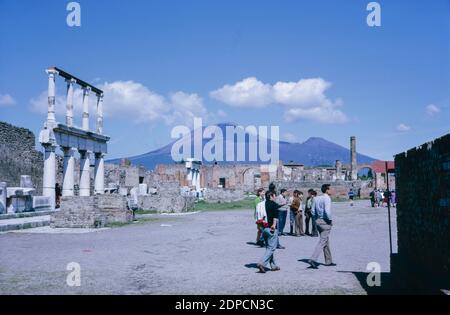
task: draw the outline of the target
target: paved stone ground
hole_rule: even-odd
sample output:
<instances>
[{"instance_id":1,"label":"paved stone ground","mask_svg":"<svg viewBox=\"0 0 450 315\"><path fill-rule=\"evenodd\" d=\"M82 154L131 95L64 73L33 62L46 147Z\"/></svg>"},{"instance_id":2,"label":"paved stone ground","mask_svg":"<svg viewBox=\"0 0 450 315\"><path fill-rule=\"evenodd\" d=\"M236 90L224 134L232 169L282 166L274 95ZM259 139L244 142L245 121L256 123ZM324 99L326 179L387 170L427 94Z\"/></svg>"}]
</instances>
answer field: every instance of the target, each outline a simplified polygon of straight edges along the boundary
<instances>
[{"instance_id":1,"label":"paved stone ground","mask_svg":"<svg viewBox=\"0 0 450 315\"><path fill-rule=\"evenodd\" d=\"M212 211L183 216L156 216L150 221L88 233L73 234L69 233L25 233L8 233L0 235L0 294L273 294L365 294L370 291L364 286L366 267L369 262L379 262L383 272L389 272L389 249L387 208L370 208L366 201L359 201L352 209L347 202L333 204L334 225L331 235L333 256L338 267L320 266L318 270L308 269L308 265L300 260L309 258L318 238L285 236L280 239L286 250L276 250L276 258L282 271L259 274L255 266L265 250L248 243L254 241L256 231L251 210ZM81 267L81 287L69 287L66 283L68 262L78 262ZM396 243L396 226L393 218L394 247Z\"/></svg>"}]
</instances>

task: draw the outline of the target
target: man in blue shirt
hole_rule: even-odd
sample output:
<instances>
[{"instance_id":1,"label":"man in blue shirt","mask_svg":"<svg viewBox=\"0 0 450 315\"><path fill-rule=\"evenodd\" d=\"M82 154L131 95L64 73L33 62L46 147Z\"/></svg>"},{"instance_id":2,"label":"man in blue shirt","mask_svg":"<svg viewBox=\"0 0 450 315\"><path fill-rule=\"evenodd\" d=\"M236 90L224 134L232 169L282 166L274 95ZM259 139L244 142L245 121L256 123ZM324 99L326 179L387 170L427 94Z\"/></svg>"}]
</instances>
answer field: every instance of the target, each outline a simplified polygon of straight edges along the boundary
<instances>
[{"instance_id":1,"label":"man in blue shirt","mask_svg":"<svg viewBox=\"0 0 450 315\"><path fill-rule=\"evenodd\" d=\"M337 266L333 262L330 247L329 241L329 237L331 230L332 226L331 205L331 189L329 184L325 184L320 188L323 194L315 198L314 202L314 206L312 210L312 214L316 221L317 229L320 235L319 243L317 244L312 256L309 262L312 268L317 269L318 265L317 260L322 250L325 257L325 266Z\"/></svg>"}]
</instances>

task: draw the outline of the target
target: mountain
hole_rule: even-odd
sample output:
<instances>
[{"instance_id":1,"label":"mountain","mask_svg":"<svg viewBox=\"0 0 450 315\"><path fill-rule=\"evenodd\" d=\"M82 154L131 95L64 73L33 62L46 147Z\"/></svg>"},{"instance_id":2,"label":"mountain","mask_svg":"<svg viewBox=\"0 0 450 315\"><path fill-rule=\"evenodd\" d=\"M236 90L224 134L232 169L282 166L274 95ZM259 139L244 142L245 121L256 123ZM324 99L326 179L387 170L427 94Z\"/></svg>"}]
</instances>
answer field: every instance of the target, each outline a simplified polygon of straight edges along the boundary
<instances>
[{"instance_id":1,"label":"mountain","mask_svg":"<svg viewBox=\"0 0 450 315\"><path fill-rule=\"evenodd\" d=\"M285 163L293 162L303 164L307 166L334 165L336 160L340 160L344 164L350 164L350 150L334 143L318 137L312 137L302 143L292 143L284 141L279 141L279 158ZM170 164L174 163L171 154L172 146L177 141L174 141L161 148L138 156L126 157L134 165L141 165L150 170L154 168L158 164ZM376 159L362 154L357 153L357 160L359 164L368 164ZM225 137L226 134L226 126L241 128L232 123L223 123L217 125ZM245 161L237 163L255 164L256 163L263 163L260 160L255 162L249 161L248 152L246 152ZM191 152L193 152L194 134L192 131L190 136L191 146ZM246 151L248 151L249 135L246 135L245 140ZM222 150L226 153L226 144L228 139L224 138ZM107 161L111 163L119 163L121 159L115 159ZM203 147L210 139L203 138ZM238 141L235 138L234 143L235 153ZM230 162L218 162L221 163L232 163ZM203 161L207 164L211 163ZM270 138L267 142L270 143ZM259 145L259 138L257 142Z\"/></svg>"}]
</instances>

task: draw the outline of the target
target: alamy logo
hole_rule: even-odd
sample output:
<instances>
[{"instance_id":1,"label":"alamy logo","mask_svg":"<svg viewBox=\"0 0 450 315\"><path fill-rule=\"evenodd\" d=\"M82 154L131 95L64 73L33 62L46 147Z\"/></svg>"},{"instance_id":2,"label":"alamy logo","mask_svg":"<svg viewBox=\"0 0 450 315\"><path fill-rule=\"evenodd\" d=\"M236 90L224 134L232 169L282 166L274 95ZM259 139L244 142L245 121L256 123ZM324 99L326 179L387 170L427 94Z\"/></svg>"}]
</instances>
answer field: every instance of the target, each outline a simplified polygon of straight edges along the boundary
<instances>
[{"instance_id":1,"label":"alamy logo","mask_svg":"<svg viewBox=\"0 0 450 315\"><path fill-rule=\"evenodd\" d=\"M367 6L366 11L372 11L368 14L367 19L367 25L370 27L378 26L377 27L381 26L381 7L379 3L377 2L369 2Z\"/></svg>"},{"instance_id":2,"label":"alamy logo","mask_svg":"<svg viewBox=\"0 0 450 315\"><path fill-rule=\"evenodd\" d=\"M171 138L179 139L173 144L171 151L172 158L176 163L192 157L196 159L208 162L220 161L235 162L259 162L263 163L276 164L279 159L279 126L236 126L230 125L225 127L225 132L219 127L214 125L203 128L202 118L194 118L193 136L189 127L181 125L174 127L171 132ZM204 139L209 140L203 145ZM269 129L270 131L270 141L269 138Z\"/></svg>"},{"instance_id":3,"label":"alamy logo","mask_svg":"<svg viewBox=\"0 0 450 315\"><path fill-rule=\"evenodd\" d=\"M68 271L70 271L66 278L66 282L68 286L73 287L77 287L81 286L81 268L79 263L73 262L71 262L67 264L66 269Z\"/></svg>"},{"instance_id":4,"label":"alamy logo","mask_svg":"<svg viewBox=\"0 0 450 315\"><path fill-rule=\"evenodd\" d=\"M81 26L81 8L79 3L77 2L71 2L67 4L66 9L66 10L71 12L67 15L66 22L69 27L72 27L77 26L77 27Z\"/></svg>"},{"instance_id":5,"label":"alamy logo","mask_svg":"<svg viewBox=\"0 0 450 315\"><path fill-rule=\"evenodd\" d=\"M375 262L371 262L367 264L366 270L371 272L367 275L366 282L369 287L379 286L378 287L382 286L381 285L381 267L379 263Z\"/></svg>"}]
</instances>

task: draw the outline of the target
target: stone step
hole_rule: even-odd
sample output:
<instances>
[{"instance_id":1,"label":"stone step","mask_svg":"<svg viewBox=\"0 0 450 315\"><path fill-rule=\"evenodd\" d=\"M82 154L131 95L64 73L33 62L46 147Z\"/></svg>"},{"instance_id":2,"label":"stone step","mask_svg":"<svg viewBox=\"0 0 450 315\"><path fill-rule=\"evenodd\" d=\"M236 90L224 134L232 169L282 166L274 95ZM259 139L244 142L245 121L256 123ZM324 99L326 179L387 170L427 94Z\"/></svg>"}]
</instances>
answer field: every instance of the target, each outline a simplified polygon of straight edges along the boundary
<instances>
[{"instance_id":1,"label":"stone step","mask_svg":"<svg viewBox=\"0 0 450 315\"><path fill-rule=\"evenodd\" d=\"M19 218L26 218L40 216L44 216L49 215L56 211L37 211L33 212L28 212L16 213L0 214L0 220L14 219ZM58 211L60 210L55 210Z\"/></svg>"},{"instance_id":2,"label":"stone step","mask_svg":"<svg viewBox=\"0 0 450 315\"><path fill-rule=\"evenodd\" d=\"M0 223L0 232L6 232L15 230L19 230L46 226L50 225L50 215L45 215L43 216L39 216L23 218L17 218L1 220Z\"/></svg>"}]
</instances>

